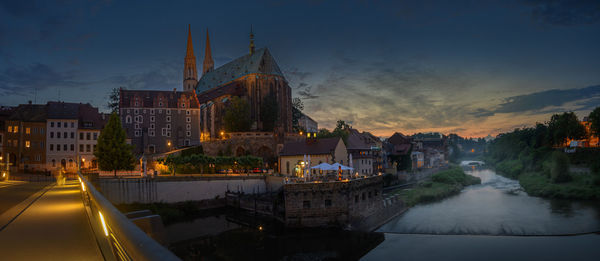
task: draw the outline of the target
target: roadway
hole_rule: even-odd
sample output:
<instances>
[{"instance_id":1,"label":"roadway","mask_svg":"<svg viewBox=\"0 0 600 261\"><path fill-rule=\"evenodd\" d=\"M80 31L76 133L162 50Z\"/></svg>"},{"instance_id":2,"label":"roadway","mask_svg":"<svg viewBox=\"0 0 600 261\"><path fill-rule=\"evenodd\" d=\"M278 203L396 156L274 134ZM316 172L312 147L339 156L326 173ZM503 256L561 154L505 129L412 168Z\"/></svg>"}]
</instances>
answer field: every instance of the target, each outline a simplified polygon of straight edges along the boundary
<instances>
[{"instance_id":1,"label":"roadway","mask_svg":"<svg viewBox=\"0 0 600 261\"><path fill-rule=\"evenodd\" d=\"M81 198L79 182L69 181L61 187L49 182L23 182L8 181L0 183L0 254L3 260L104 260L92 230Z\"/></svg>"}]
</instances>

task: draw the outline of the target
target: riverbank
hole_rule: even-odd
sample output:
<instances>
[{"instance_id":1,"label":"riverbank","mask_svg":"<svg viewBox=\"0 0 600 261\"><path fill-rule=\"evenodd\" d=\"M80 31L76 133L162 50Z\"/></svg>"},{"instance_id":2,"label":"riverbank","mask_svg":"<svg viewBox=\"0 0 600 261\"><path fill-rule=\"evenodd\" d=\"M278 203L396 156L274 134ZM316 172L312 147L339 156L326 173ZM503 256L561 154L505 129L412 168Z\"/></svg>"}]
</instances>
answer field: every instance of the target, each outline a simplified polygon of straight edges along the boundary
<instances>
[{"instance_id":1,"label":"riverbank","mask_svg":"<svg viewBox=\"0 0 600 261\"><path fill-rule=\"evenodd\" d=\"M123 213L144 210L149 210L154 214L161 216L164 226L179 222L192 220L200 217L213 215L215 211L220 211L220 209L226 208L226 200L224 199L219 199L196 201L189 201L178 203L151 203L147 204L143 203L121 204L115 204L116 208Z\"/></svg>"},{"instance_id":2,"label":"riverbank","mask_svg":"<svg viewBox=\"0 0 600 261\"><path fill-rule=\"evenodd\" d=\"M430 180L417 184L413 189L399 189L389 193L396 196L402 200L407 208L420 203L423 203L435 201L457 194L466 186L473 185L481 183L481 179L467 174L460 167L454 167L447 170L444 170L432 175Z\"/></svg>"},{"instance_id":3,"label":"riverbank","mask_svg":"<svg viewBox=\"0 0 600 261\"><path fill-rule=\"evenodd\" d=\"M549 177L545 173L527 172L519 175L518 179L520 184L527 193L532 196L560 199L574 199L589 200L600 199L600 186L595 185L594 177L588 173L577 173L571 174L571 181L560 183L553 183Z\"/></svg>"}]
</instances>

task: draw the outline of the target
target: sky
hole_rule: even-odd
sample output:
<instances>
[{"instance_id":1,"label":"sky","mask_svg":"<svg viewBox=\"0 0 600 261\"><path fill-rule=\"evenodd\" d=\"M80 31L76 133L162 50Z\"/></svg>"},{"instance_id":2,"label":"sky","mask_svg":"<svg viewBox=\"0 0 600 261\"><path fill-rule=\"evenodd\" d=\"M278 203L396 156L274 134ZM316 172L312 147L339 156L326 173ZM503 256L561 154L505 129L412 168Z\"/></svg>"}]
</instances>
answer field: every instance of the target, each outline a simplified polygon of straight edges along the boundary
<instances>
[{"instance_id":1,"label":"sky","mask_svg":"<svg viewBox=\"0 0 600 261\"><path fill-rule=\"evenodd\" d=\"M17 1L0 0L0 105L18 105L31 100L38 103L54 100L89 103L105 111L109 92L114 88L161 90L181 90L188 23L190 24L198 68L202 65L206 30L210 33L212 55L217 67L248 53L250 25L254 30L256 47L268 47L286 76L295 97L303 99L305 113L317 121L320 127L332 129L338 119L349 121L354 128L384 137L400 131L405 134L434 131L470 137L483 137L546 121L555 113L572 110L581 118L600 105L600 1L573 0L439 1L164 1L71 0Z\"/></svg>"}]
</instances>

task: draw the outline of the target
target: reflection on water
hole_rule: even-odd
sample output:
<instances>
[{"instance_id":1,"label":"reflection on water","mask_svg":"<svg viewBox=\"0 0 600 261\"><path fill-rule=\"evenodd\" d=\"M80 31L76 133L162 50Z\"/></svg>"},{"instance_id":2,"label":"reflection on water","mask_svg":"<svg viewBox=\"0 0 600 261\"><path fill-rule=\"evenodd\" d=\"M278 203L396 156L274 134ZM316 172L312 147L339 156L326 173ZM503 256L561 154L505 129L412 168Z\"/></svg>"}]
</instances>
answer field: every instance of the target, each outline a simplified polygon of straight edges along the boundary
<instances>
[{"instance_id":1,"label":"reflection on water","mask_svg":"<svg viewBox=\"0 0 600 261\"><path fill-rule=\"evenodd\" d=\"M190 222L184 222L171 225L166 228L171 240L170 250L184 260L341 260L356 260L363 256L378 245L384 240L384 233L371 233L326 229L298 229L294 230L286 229L272 222L259 221L254 217L248 217L230 210L223 210L222 214L217 212L214 216L199 218Z\"/></svg>"},{"instance_id":2,"label":"reflection on water","mask_svg":"<svg viewBox=\"0 0 600 261\"><path fill-rule=\"evenodd\" d=\"M465 188L460 194L442 201L415 207L381 227L377 232L429 234L463 234L486 235L551 235L585 233L600 231L599 208L588 203L554 200L550 200L529 196L523 191L518 182L498 175L491 169L467 171L468 173L481 178L482 184Z\"/></svg>"},{"instance_id":3,"label":"reflection on water","mask_svg":"<svg viewBox=\"0 0 600 261\"><path fill-rule=\"evenodd\" d=\"M385 234L385 241L366 255L360 260L459 260L463 261L474 260L499 260L503 261L510 260L542 260L546 261L555 260L575 260L580 261L597 260L600 255L600 235L594 234L563 237L547 237L543 236L537 237L493 236L453 235L417 235Z\"/></svg>"}]
</instances>

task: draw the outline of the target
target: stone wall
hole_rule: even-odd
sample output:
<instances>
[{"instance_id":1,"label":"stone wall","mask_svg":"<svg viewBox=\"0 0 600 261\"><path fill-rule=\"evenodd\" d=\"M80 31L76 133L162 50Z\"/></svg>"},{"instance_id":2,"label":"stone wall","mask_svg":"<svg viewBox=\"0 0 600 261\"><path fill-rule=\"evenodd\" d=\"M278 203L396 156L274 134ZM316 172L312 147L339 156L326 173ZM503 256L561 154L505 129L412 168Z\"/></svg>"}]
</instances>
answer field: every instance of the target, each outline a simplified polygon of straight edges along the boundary
<instances>
[{"instance_id":1,"label":"stone wall","mask_svg":"<svg viewBox=\"0 0 600 261\"><path fill-rule=\"evenodd\" d=\"M367 178L347 181L333 182L284 184L285 215L286 225L290 226L307 227L330 226L344 226L352 222L352 220L361 219L371 215L381 207L382 197L382 187L383 183L381 175Z\"/></svg>"},{"instance_id":2,"label":"stone wall","mask_svg":"<svg viewBox=\"0 0 600 261\"><path fill-rule=\"evenodd\" d=\"M243 192L247 194L258 193L265 193L278 186L275 180L268 183L264 177L248 178L236 177L232 178L213 179L209 178L189 178L183 179L177 178L171 179L167 178L155 179L99 179L99 185L101 190L105 197L115 204L140 202L138 203L151 203L160 202L171 203L187 201L191 200L196 201L219 198L225 198L226 191Z\"/></svg>"}]
</instances>

